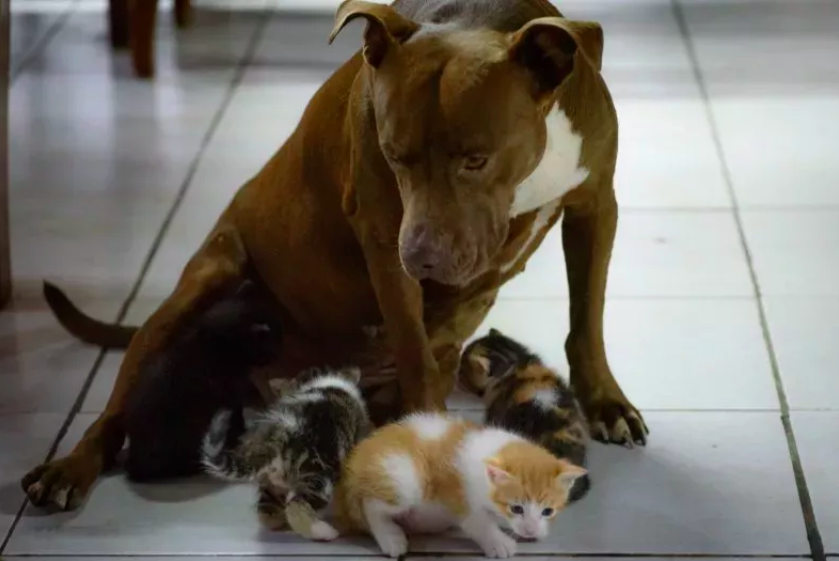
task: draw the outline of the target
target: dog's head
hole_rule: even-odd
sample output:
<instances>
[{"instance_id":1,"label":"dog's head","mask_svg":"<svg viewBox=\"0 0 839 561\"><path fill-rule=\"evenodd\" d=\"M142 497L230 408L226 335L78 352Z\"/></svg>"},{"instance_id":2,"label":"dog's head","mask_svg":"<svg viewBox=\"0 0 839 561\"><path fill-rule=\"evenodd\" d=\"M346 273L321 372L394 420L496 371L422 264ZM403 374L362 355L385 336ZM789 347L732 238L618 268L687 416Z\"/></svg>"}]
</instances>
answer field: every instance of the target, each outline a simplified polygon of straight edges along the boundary
<instances>
[{"instance_id":1,"label":"dog's head","mask_svg":"<svg viewBox=\"0 0 839 561\"><path fill-rule=\"evenodd\" d=\"M485 271L507 238L518 186L538 167L546 146L546 116L557 100L557 90L574 69L580 32L587 30L602 45L601 27L590 23L580 24L556 17L534 19L510 34L489 30L461 30L443 25L418 25L389 6L356 0L347 0L338 10L332 38L350 21L359 17L367 21L362 52L365 64L359 79L364 80L364 99L378 142L378 154L364 153L363 158L383 158L397 180L403 213L399 234L399 255L406 273L417 279L430 279L446 284L461 286Z\"/></svg>"}]
</instances>

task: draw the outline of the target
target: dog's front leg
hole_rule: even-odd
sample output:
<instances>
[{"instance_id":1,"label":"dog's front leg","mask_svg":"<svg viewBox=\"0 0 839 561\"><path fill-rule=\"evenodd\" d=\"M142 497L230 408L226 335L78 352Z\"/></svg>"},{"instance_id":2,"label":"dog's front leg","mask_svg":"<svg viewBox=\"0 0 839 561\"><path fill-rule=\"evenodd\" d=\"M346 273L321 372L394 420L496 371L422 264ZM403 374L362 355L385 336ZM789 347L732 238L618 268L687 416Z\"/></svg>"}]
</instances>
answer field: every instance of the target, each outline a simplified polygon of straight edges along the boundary
<instances>
[{"instance_id":1,"label":"dog's front leg","mask_svg":"<svg viewBox=\"0 0 839 561\"><path fill-rule=\"evenodd\" d=\"M236 285L242 278L247 255L235 230L219 227L213 232L187 265L175 290L148 319L133 337L121 365L115 384L104 411L88 429L69 455L40 465L23 477L21 484L32 503L39 506L52 504L63 510L73 509L79 506L100 473L113 462L125 439L123 416L132 390L135 386L143 363L154 353L165 347L175 333L181 329L224 291Z\"/></svg>"},{"instance_id":2,"label":"dog's front leg","mask_svg":"<svg viewBox=\"0 0 839 561\"><path fill-rule=\"evenodd\" d=\"M562 225L563 241L570 295L570 330L566 343L566 352L570 368L571 379L587 415L593 436L600 440L630 445L634 443L644 444L648 430L639 412L627 399L614 377L607 361L603 332L603 320L607 275L617 224L618 210L610 178L607 184L595 186L591 199L566 207Z\"/></svg>"},{"instance_id":3,"label":"dog's front leg","mask_svg":"<svg viewBox=\"0 0 839 561\"><path fill-rule=\"evenodd\" d=\"M423 318L423 291L419 282L408 276L402 267L399 259L396 238L391 240L388 236L369 227L361 226L361 241L372 285L376 295L386 331L393 349L402 404L407 412L445 409L446 385L441 378L440 370L431 349Z\"/></svg>"}]
</instances>

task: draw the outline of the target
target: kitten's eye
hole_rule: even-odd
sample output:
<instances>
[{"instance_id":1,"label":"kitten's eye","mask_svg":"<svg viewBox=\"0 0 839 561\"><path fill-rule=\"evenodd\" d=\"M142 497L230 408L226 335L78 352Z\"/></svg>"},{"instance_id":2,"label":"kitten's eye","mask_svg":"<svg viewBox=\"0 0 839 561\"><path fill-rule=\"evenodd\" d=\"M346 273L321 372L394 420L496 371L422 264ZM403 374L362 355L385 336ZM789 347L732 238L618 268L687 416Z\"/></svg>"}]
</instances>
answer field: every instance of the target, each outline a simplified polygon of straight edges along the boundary
<instances>
[{"instance_id":1,"label":"kitten's eye","mask_svg":"<svg viewBox=\"0 0 839 561\"><path fill-rule=\"evenodd\" d=\"M488 160L486 156L479 155L475 154L476 155L469 155L464 157L462 166L464 170L471 171L478 171L484 168Z\"/></svg>"},{"instance_id":2,"label":"kitten's eye","mask_svg":"<svg viewBox=\"0 0 839 561\"><path fill-rule=\"evenodd\" d=\"M510 506L510 512L516 515L521 515L525 512L524 511L523 507L520 505L514 505Z\"/></svg>"},{"instance_id":3,"label":"kitten's eye","mask_svg":"<svg viewBox=\"0 0 839 561\"><path fill-rule=\"evenodd\" d=\"M552 508L545 508L541 513L543 517L549 517L553 515L554 511L554 509Z\"/></svg>"}]
</instances>

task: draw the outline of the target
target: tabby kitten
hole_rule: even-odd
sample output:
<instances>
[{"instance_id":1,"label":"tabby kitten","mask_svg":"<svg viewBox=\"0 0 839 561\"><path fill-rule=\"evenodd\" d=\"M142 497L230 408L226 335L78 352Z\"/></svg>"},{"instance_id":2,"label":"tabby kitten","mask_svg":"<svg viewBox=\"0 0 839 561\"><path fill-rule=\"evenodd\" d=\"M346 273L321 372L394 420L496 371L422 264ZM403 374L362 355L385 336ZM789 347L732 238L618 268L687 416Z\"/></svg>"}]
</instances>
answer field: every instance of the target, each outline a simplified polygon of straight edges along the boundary
<instances>
[{"instance_id":1,"label":"tabby kitten","mask_svg":"<svg viewBox=\"0 0 839 561\"><path fill-rule=\"evenodd\" d=\"M487 407L485 422L520 434L543 446L556 456L582 467L586 465L587 446L589 439L587 423L572 388L553 370L544 365L540 358L526 347L492 328L488 335L475 341L466 347L462 357L459 377L463 386L483 397ZM581 499L590 489L590 477L586 475L576 481L569 498L570 503Z\"/></svg>"},{"instance_id":2,"label":"tabby kitten","mask_svg":"<svg viewBox=\"0 0 839 561\"><path fill-rule=\"evenodd\" d=\"M358 440L369 432L369 422L365 406L357 385L360 376L359 369L339 370L312 369L301 374L282 388L281 397L236 440L231 437L231 411L224 411L217 415L203 442L203 463L207 472L217 477L230 480L256 480L259 492L257 510L264 525L277 531L288 524L295 532L309 539L332 540L339 534L331 525L319 518L318 513L329 504L345 457Z\"/></svg>"},{"instance_id":3,"label":"tabby kitten","mask_svg":"<svg viewBox=\"0 0 839 561\"><path fill-rule=\"evenodd\" d=\"M543 538L549 533L549 522L566 504L569 490L575 480L586 473L584 469L554 456L541 447L516 434L495 427L481 427L452 416L434 413L412 415L380 429L358 444L347 459L336 490L336 511L342 530L369 532L385 554L395 558L407 552L407 534L440 532L457 525L491 557L509 558L515 554L516 542L499 528L499 521L524 539Z\"/></svg>"}]
</instances>

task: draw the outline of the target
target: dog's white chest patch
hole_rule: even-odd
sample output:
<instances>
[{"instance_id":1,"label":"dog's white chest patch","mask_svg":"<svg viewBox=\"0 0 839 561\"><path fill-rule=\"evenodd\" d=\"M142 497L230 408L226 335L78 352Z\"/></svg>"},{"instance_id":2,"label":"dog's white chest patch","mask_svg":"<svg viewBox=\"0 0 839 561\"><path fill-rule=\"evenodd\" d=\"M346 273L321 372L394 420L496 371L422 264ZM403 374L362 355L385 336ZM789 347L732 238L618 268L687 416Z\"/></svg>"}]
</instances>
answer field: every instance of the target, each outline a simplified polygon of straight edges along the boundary
<instances>
[{"instance_id":1,"label":"dog's white chest patch","mask_svg":"<svg viewBox=\"0 0 839 561\"><path fill-rule=\"evenodd\" d=\"M546 119L547 135L545 150L541 161L533 173L517 187L510 213L513 217L535 210L559 198L585 181L589 174L589 170L580 166L582 147L582 137L573 131L571 123L564 111L560 108L551 111Z\"/></svg>"},{"instance_id":2,"label":"dog's white chest patch","mask_svg":"<svg viewBox=\"0 0 839 561\"><path fill-rule=\"evenodd\" d=\"M559 197L541 206L536 216L527 239L515 256L515 257L501 266L501 272L505 273L512 269L515 264L520 260L522 256L530 247L536 238L547 225L551 218L557 210L561 201Z\"/></svg>"}]
</instances>

